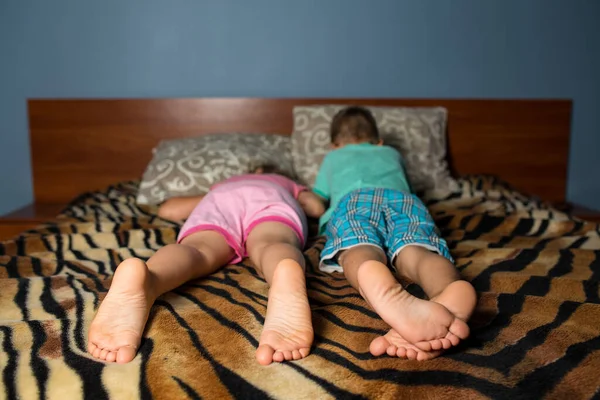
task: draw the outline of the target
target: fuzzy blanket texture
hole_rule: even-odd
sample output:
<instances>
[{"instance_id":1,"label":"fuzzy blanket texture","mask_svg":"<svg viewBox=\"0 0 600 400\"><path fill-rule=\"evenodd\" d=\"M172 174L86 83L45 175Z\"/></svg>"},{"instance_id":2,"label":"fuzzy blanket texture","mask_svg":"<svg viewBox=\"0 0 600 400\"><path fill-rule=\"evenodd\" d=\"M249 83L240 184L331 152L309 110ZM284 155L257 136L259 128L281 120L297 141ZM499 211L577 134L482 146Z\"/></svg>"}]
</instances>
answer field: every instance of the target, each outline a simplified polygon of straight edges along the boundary
<instances>
[{"instance_id":1,"label":"fuzzy blanket texture","mask_svg":"<svg viewBox=\"0 0 600 400\"><path fill-rule=\"evenodd\" d=\"M448 243L464 278L472 282L480 298L470 325L473 334L458 347L433 360L422 362L372 356L368 351L369 342L388 328L339 274L323 274L316 268L323 238L312 239L305 253L308 263L307 279L316 337L311 355L303 360L261 367L254 357L265 314L268 287L248 261L226 267L211 276L187 284L161 297L154 305L138 356L128 365L97 363L87 353L87 328L111 283L111 276L121 261L129 257L148 258L160 247L175 241L180 225L157 218L156 209L135 205L136 182L128 182L79 197L54 220L13 240L0 243L0 399L177 399L271 398L286 399L458 399L475 398L546 399L586 399L600 396L600 302L598 285L600 276L600 233L598 225L576 220L542 203L525 197L490 177L475 176L462 179L458 191L424 199ZM420 291L411 284L408 289L418 295Z\"/></svg>"}]
</instances>

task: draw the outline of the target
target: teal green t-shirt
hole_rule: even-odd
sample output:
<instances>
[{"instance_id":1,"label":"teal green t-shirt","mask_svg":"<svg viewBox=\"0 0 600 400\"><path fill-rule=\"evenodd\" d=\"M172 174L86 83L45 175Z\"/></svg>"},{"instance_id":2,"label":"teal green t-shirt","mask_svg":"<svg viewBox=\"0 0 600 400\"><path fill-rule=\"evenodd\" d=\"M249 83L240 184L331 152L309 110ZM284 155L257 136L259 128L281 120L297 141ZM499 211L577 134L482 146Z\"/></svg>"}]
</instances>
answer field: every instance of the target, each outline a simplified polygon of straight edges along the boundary
<instances>
[{"instance_id":1,"label":"teal green t-shirt","mask_svg":"<svg viewBox=\"0 0 600 400\"><path fill-rule=\"evenodd\" d=\"M318 195L330 202L329 207L321 217L319 223L319 228L322 233L325 226L341 198L354 190L364 188L382 188L393 189L410 193L410 187L403 168L401 155L392 147L367 143L349 144L330 152L325 156L318 173L313 190Z\"/></svg>"}]
</instances>

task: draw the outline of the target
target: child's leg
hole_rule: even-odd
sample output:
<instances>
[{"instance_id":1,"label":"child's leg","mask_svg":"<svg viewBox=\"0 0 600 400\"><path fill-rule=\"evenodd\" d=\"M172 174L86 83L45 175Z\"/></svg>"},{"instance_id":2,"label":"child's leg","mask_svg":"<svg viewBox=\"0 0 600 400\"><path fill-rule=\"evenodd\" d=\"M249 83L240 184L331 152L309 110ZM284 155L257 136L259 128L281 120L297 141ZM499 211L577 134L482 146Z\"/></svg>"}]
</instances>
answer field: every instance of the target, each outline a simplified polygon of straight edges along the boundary
<instances>
[{"instance_id":1,"label":"child's leg","mask_svg":"<svg viewBox=\"0 0 600 400\"><path fill-rule=\"evenodd\" d=\"M460 279L460 275L456 268L448 259L419 246L407 246L400 251L395 260L394 264L396 268L398 277L407 278L420 285L431 300L444 306L457 317L466 322L474 309L476 302L476 293L470 283ZM386 335L377 338L371 343L370 350L375 355L388 354L410 359L425 360L436 357L441 354L441 348L446 349L458 344L459 338L451 334L437 342L431 342L431 351L425 351L409 342L399 333L392 328Z\"/></svg>"},{"instance_id":2,"label":"child's leg","mask_svg":"<svg viewBox=\"0 0 600 400\"><path fill-rule=\"evenodd\" d=\"M177 287L186 282L212 273L232 259L234 253L221 234L211 231L202 231L190 235L183 240L181 244L171 244L160 249L145 263L139 259L133 258L123 261L115 272L110 289L102 303L90 327L88 339L88 350L94 357L111 362L125 363L131 361L135 356L152 305L158 296Z\"/></svg>"},{"instance_id":3,"label":"child's leg","mask_svg":"<svg viewBox=\"0 0 600 400\"><path fill-rule=\"evenodd\" d=\"M396 220L413 220L406 216L405 208L411 209L415 207L406 207L412 198L404 193L387 189L362 189L352 193L339 203L326 229L327 241L322 253L322 264L330 263L336 254L346 277L384 321L390 325L393 331L403 336L402 340L408 347L392 349L395 355L402 357L406 356L406 351L429 351L433 348L442 347L441 340L453 332L456 337L465 337L468 333L468 326L457 318L441 304L416 298L405 290L387 266L387 258L382 249L393 249L405 236ZM374 340L378 348L371 347L371 352L376 355L383 354L381 343L386 338L382 337ZM394 205L398 203L398 218L392 218L391 211L397 210L389 205ZM430 358L436 354L429 353L424 355Z\"/></svg>"},{"instance_id":4,"label":"child's leg","mask_svg":"<svg viewBox=\"0 0 600 400\"><path fill-rule=\"evenodd\" d=\"M304 271L305 260L300 249L300 243L295 231L285 224L277 222L265 222L256 226L249 235L246 244L247 253L270 286L268 299L267 312L256 355L258 362L264 365L269 365L272 361L281 362L287 360L297 360L307 356L310 351L314 335L312 325L311 314L306 289L306 281Z\"/></svg>"},{"instance_id":5,"label":"child's leg","mask_svg":"<svg viewBox=\"0 0 600 400\"><path fill-rule=\"evenodd\" d=\"M367 245L361 245L346 250L339 256L339 261L349 282L354 286L371 306L397 333L421 350L429 351L442 348L441 339L451 334L461 338L468 336L468 326L440 304L416 298L408 293L396 279L385 263L386 259L382 250L376 247Z\"/></svg>"},{"instance_id":6,"label":"child's leg","mask_svg":"<svg viewBox=\"0 0 600 400\"><path fill-rule=\"evenodd\" d=\"M419 285L431 300L443 305L459 318L465 321L469 319L476 305L476 292L470 283L462 280L456 267L446 258L419 246L407 246L401 250L397 256L394 264L398 275L409 279Z\"/></svg>"}]
</instances>

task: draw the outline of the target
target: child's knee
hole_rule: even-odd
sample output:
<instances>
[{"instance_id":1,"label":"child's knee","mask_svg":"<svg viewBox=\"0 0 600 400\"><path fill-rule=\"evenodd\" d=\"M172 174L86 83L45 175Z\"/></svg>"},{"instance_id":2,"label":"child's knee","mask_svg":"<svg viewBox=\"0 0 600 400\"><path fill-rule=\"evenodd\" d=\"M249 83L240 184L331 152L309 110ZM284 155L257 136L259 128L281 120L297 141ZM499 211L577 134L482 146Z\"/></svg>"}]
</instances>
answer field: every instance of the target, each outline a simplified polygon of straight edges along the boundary
<instances>
[{"instance_id":1,"label":"child's knee","mask_svg":"<svg viewBox=\"0 0 600 400\"><path fill-rule=\"evenodd\" d=\"M339 263L344 269L348 266L356 265L357 267L361 264L367 261L377 261L387 265L387 258L384 251L380 247L369 245L360 245L342 251L337 258Z\"/></svg>"},{"instance_id":2,"label":"child's knee","mask_svg":"<svg viewBox=\"0 0 600 400\"><path fill-rule=\"evenodd\" d=\"M283 240L283 241L266 242L261 245L260 243L258 247L262 247L266 251L273 252L284 251L297 250L298 246L292 241Z\"/></svg>"},{"instance_id":3,"label":"child's knee","mask_svg":"<svg viewBox=\"0 0 600 400\"><path fill-rule=\"evenodd\" d=\"M448 259L436 252L422 246L416 245L408 245L401 250L397 255L394 261L394 265L399 273L407 269L417 269L422 265L426 265L430 266L435 265L441 265L443 264L453 268L455 267Z\"/></svg>"},{"instance_id":4,"label":"child's knee","mask_svg":"<svg viewBox=\"0 0 600 400\"><path fill-rule=\"evenodd\" d=\"M397 260L403 260L407 261L412 260L418 260L422 258L426 257L433 253L429 250L421 246L417 245L407 245L398 252L397 256Z\"/></svg>"},{"instance_id":5,"label":"child's knee","mask_svg":"<svg viewBox=\"0 0 600 400\"><path fill-rule=\"evenodd\" d=\"M291 227L279 222L273 222L269 221L258 225L249 233L246 241L246 245L249 252L251 247L262 247L279 244L287 244L296 247L301 247L300 239L295 231Z\"/></svg>"},{"instance_id":6,"label":"child's knee","mask_svg":"<svg viewBox=\"0 0 600 400\"><path fill-rule=\"evenodd\" d=\"M280 258L288 257L292 254L301 253L298 242L288 241L268 241L254 242L251 246L247 246L246 250L249 256L255 260L259 260L263 258L263 256L267 254L275 258L282 257Z\"/></svg>"}]
</instances>

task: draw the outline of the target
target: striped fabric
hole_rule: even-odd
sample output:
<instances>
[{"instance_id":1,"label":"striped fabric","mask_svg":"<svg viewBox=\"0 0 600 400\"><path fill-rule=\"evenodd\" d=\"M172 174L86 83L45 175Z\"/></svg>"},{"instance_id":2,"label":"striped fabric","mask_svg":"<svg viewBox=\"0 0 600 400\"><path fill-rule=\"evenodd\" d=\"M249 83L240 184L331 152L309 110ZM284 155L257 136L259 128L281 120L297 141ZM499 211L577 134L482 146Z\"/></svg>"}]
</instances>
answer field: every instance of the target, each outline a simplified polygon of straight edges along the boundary
<instances>
[{"instance_id":1,"label":"striped fabric","mask_svg":"<svg viewBox=\"0 0 600 400\"><path fill-rule=\"evenodd\" d=\"M205 279L192 282L161 297L153 307L138 356L127 365L97 363L86 354L87 329L110 284L111 275L121 260L133 256L146 258L163 245L174 242L180 226L157 218L154 208L135 206L136 185L129 183L78 198L57 220L26 233L16 240L0 243L0 399L224 399L228 398L333 399L475 399L577 399L598 398L600 361L600 233L597 225L574 220L542 204L523 197L493 179L474 177L460 181L460 190L441 198L429 198L425 201L464 276L473 283L481 298L470 324L472 336L455 349L434 360L421 362L371 356L367 349L371 340L388 328L340 275L320 273L317 263L325 239L313 239L306 251L308 290L313 313L315 340L311 355L303 360L265 367L258 366L254 355L264 320L268 287L249 263L229 266ZM407 289L418 295L418 289L410 284Z\"/></svg>"}]
</instances>

